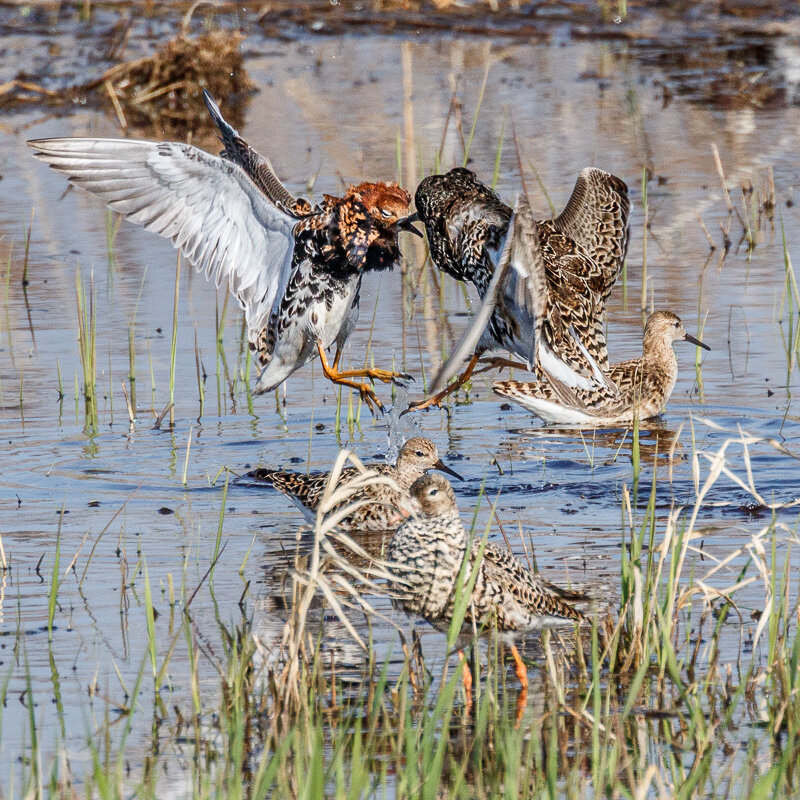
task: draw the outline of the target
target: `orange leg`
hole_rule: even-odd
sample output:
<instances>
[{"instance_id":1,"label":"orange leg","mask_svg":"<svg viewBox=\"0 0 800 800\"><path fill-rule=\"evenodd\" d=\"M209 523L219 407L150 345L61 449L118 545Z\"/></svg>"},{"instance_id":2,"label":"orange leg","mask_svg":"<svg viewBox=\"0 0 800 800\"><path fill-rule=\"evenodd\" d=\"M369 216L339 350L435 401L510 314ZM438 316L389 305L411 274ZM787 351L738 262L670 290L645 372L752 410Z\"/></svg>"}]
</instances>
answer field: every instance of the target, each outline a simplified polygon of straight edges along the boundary
<instances>
[{"instance_id":1,"label":"orange leg","mask_svg":"<svg viewBox=\"0 0 800 800\"><path fill-rule=\"evenodd\" d=\"M462 677L466 699L466 709L468 716L471 712L472 708L472 698L473 678L469 663L465 657L463 651L459 649L458 654L462 667Z\"/></svg>"},{"instance_id":2,"label":"orange leg","mask_svg":"<svg viewBox=\"0 0 800 800\"><path fill-rule=\"evenodd\" d=\"M374 368L366 368L359 370L340 371L338 366L341 355L341 350L337 349L333 363L330 368L339 378L349 379L356 378L366 378L370 380L378 380L387 383L393 382L401 385L410 380L413 380L413 376L406 373L400 373Z\"/></svg>"},{"instance_id":3,"label":"orange leg","mask_svg":"<svg viewBox=\"0 0 800 800\"><path fill-rule=\"evenodd\" d=\"M523 689L527 690L529 685L528 680L527 669L520 655L516 645L512 644L511 650L515 665L515 673Z\"/></svg>"},{"instance_id":4,"label":"orange leg","mask_svg":"<svg viewBox=\"0 0 800 800\"><path fill-rule=\"evenodd\" d=\"M329 365L323 346L318 341L317 348L324 376L336 384L343 385L358 390L362 399L373 414L376 408L383 412L383 405L377 397L372 387L366 383L350 380L354 377L368 377L363 375L356 375L355 371L347 372L339 372L338 365L341 353L337 350L334 360L333 365Z\"/></svg>"},{"instance_id":5,"label":"orange leg","mask_svg":"<svg viewBox=\"0 0 800 800\"><path fill-rule=\"evenodd\" d=\"M469 380L472 375L479 360L479 356L476 352L471 358L464 372L454 381L443 390L423 401L411 403L406 410L402 412L404 414L413 411L424 409L433 406L440 406L443 400L448 396L459 389L465 383Z\"/></svg>"},{"instance_id":6,"label":"orange leg","mask_svg":"<svg viewBox=\"0 0 800 800\"><path fill-rule=\"evenodd\" d=\"M528 690L528 682L527 669L515 645L512 644L511 652L515 662L515 673L518 680L520 681L521 687L516 704L516 726L520 724L525 710L527 706Z\"/></svg>"}]
</instances>

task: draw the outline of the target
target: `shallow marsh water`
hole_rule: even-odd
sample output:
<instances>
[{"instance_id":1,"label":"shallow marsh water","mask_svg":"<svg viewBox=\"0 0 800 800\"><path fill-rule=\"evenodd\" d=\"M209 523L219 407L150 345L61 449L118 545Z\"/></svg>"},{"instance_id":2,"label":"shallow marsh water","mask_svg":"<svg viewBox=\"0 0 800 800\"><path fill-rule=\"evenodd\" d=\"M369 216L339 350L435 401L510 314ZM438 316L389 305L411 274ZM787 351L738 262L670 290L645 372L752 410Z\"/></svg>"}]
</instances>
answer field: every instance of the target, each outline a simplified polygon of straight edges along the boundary
<instances>
[{"instance_id":1,"label":"shallow marsh water","mask_svg":"<svg viewBox=\"0 0 800 800\"><path fill-rule=\"evenodd\" d=\"M115 120L97 111L80 107L53 117L38 109L7 113L0 127L0 264L9 263L0 292L0 475L0 536L10 568L0 574L0 675L7 684L0 748L4 791L30 744L32 718L45 754L63 745L73 765L85 758L84 742L106 714L113 715L148 657L143 568L152 587L161 659L180 626L170 610L170 593L201 583L215 554L222 507L222 556L192 608L196 637L217 624L237 621L240 600L255 608L256 628L268 650L283 628L279 596L290 556L308 543L298 532L300 515L281 495L230 482L225 495L223 468L239 473L260 463L298 469L329 469L341 445L377 461L413 433L429 436L466 482L455 487L466 521L484 485L515 551L523 558L530 539L540 571L551 580L585 586L613 604L618 586L623 493L634 481L630 431L561 431L545 428L521 409L501 403L483 377L449 410L372 420L365 408L355 424L314 363L296 373L277 394L254 397L246 392L240 314L228 305L219 357L216 329L226 298L183 264L179 291L174 426L153 430L153 418L167 405L176 259L170 245L123 222L108 253L106 210L32 159L24 139L67 135L120 136ZM648 168L647 299L657 308L673 309L712 349L695 371L693 346L676 344L681 375L665 415L641 432L642 486L659 470L658 513L695 501L694 453L713 453L740 428L800 455L797 352L785 343L797 333L798 309L788 298L782 230L792 262L800 262L798 47L787 38L772 46L764 69L781 87L780 103L723 108L705 101L703 67L681 73L672 56L676 47L559 37L541 43L504 39L301 35L288 43L254 35L245 42L248 69L259 90L248 105L241 134L271 160L294 192L318 174L313 195L338 191L342 180L402 178L409 185L433 168L439 146L443 168L462 162L462 138L452 121L443 137L454 82L463 107L463 138L468 137L487 67L488 76L470 152L471 166L488 181L503 136L497 190L509 200L521 187L510 129L516 129L532 201L542 217L549 211L534 172L560 209L581 167L595 164L627 180L634 200L626 285L615 288L609 308L609 348L614 361L640 353L644 214L641 173ZM464 323L467 308L461 288L447 279L402 291L400 270L365 278L359 325L345 356L361 364L368 339L376 365L395 363L418 377L408 396L413 398ZM723 476L715 485L698 519L705 536L696 569L745 545L772 517L747 491ZM796 528L800 480L798 460L761 441L748 449L755 486L790 529ZM75 386L82 383L75 290L77 268L96 311L98 431L89 434ZM774 172L775 220L763 220L748 251L737 214L729 214L710 146L717 144L736 211L747 218L739 185L748 180L763 197L767 168ZM343 629L327 619L324 641L343 668L359 672L363 659ZM170 706L189 701L189 668L182 637L169 665ZM393 627L373 624L376 659L399 669L401 651ZM127 760L135 766L153 746L152 720L139 718L131 735ZM128 384L130 328L136 357L137 422L130 426L121 382ZM57 540L61 572L52 643L48 645L48 601ZM756 582L736 596L744 616L763 607L765 589ZM427 662L442 663L444 638L419 624ZM741 649L740 626L731 620L726 657L734 662ZM747 482L742 446L728 451L732 472ZM26 291L21 286L26 234L34 209ZM747 557L745 552L715 578L731 584ZM407 630L412 624L378 597L374 604ZM201 686L212 687L214 652L200 668ZM409 274L417 273L421 251L408 236ZM205 378L202 414L198 390L197 351ZM180 771L163 780L180 794ZM721 226L729 230L733 246L724 254ZM698 214L718 247L712 253ZM699 455L701 484L709 466Z\"/></svg>"}]
</instances>

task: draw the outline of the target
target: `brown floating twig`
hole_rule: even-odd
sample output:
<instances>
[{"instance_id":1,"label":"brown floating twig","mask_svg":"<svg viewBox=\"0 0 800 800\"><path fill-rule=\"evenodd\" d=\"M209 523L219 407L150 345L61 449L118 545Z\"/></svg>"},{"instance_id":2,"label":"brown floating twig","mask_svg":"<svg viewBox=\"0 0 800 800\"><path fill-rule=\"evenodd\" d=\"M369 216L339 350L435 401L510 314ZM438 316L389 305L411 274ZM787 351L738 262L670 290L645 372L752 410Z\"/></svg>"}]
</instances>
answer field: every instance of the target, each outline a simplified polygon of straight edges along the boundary
<instances>
[{"instance_id":1,"label":"brown floating twig","mask_svg":"<svg viewBox=\"0 0 800 800\"><path fill-rule=\"evenodd\" d=\"M127 121L113 85L109 80L104 81L104 86L109 97L110 98L118 119L120 125L124 131L127 130Z\"/></svg>"},{"instance_id":2,"label":"brown floating twig","mask_svg":"<svg viewBox=\"0 0 800 800\"><path fill-rule=\"evenodd\" d=\"M710 234L699 212L696 212L697 219L709 243L710 247L712 251L716 249L716 246L713 239Z\"/></svg>"}]
</instances>

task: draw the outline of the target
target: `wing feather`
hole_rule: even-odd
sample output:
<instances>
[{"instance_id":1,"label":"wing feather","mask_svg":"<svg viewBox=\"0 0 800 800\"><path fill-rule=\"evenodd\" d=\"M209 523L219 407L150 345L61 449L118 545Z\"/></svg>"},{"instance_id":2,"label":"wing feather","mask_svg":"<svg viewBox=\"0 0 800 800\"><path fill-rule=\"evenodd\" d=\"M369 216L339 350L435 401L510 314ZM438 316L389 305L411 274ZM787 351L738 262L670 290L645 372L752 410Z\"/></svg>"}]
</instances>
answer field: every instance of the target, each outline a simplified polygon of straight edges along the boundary
<instances>
[{"instance_id":1,"label":"wing feather","mask_svg":"<svg viewBox=\"0 0 800 800\"><path fill-rule=\"evenodd\" d=\"M562 212L553 222L555 229L568 236L584 249L600 268L603 276L602 299L606 299L619 275L626 255L629 237L630 202L627 185L619 178L598 168L586 168L581 171L567 205Z\"/></svg>"},{"instance_id":2,"label":"wing feather","mask_svg":"<svg viewBox=\"0 0 800 800\"><path fill-rule=\"evenodd\" d=\"M297 199L288 191L275 172L269 159L255 151L244 141L235 128L225 120L219 107L205 88L203 94L208 110L220 132L220 138L225 147L220 156L241 166L258 188L281 210L288 211L296 205Z\"/></svg>"},{"instance_id":3,"label":"wing feather","mask_svg":"<svg viewBox=\"0 0 800 800\"><path fill-rule=\"evenodd\" d=\"M293 255L295 218L278 207L240 166L189 145L169 142L159 143L131 140L65 138L28 141L36 156L76 184L103 199L107 205L133 222L170 239L197 270L214 279L218 288L225 281L245 311L251 342L263 328L288 279Z\"/></svg>"},{"instance_id":4,"label":"wing feather","mask_svg":"<svg viewBox=\"0 0 800 800\"><path fill-rule=\"evenodd\" d=\"M499 261L477 313L473 317L470 324L454 350L439 370L433 380L430 391L434 395L442 390L457 373L463 361L475 351L495 309L507 276L511 267L516 215L516 209L509 224L509 231Z\"/></svg>"},{"instance_id":5,"label":"wing feather","mask_svg":"<svg viewBox=\"0 0 800 800\"><path fill-rule=\"evenodd\" d=\"M513 272L509 279L509 288L513 293L513 298L516 305L526 311L534 319L533 339L529 344L529 349L525 356L531 369L535 363L535 355L542 339L542 328L547 308L549 287L538 235L537 225L527 198L524 194L517 202L516 216L517 220L513 233L517 240L517 246L512 248L511 261Z\"/></svg>"},{"instance_id":6,"label":"wing feather","mask_svg":"<svg viewBox=\"0 0 800 800\"><path fill-rule=\"evenodd\" d=\"M533 338L526 346L525 353L531 369L537 360L548 373L552 372L569 385L590 388L593 384L592 378L582 375L558 355L546 339L543 326L552 302L546 269L540 246L537 225L526 196L520 195L517 199L500 259L479 309L455 349L435 377L431 389L433 393L440 391L457 372L461 363L476 349L503 294L533 318ZM602 382L602 374L590 357L589 373Z\"/></svg>"}]
</instances>

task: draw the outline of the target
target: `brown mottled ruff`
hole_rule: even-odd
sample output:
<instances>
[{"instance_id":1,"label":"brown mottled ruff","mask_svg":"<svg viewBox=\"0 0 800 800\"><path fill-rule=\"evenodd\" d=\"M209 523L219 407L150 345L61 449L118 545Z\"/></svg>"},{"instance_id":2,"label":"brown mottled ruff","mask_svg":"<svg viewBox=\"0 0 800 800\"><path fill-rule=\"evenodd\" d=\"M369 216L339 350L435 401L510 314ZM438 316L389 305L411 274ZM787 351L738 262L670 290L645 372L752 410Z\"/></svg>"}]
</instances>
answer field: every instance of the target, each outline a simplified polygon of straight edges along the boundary
<instances>
[{"instance_id":1,"label":"brown mottled ruff","mask_svg":"<svg viewBox=\"0 0 800 800\"><path fill-rule=\"evenodd\" d=\"M173 142L70 138L29 141L37 156L133 222L170 239L192 264L220 285L225 281L245 312L250 345L262 369L255 391L264 392L275 388L316 355L320 356L324 375L333 382L357 389L371 410L383 408L370 383L403 381L409 376L378 369L339 371L340 350L356 324L362 275L368 271L392 268L400 255L397 240L398 231L414 227L401 221L408 211L409 194L393 183L364 183L350 187L343 198L327 196L318 207L292 195L277 176L269 160L252 149L223 118L215 102L206 94L207 107L218 128L224 148L219 158L190 145ZM326 350L335 346L337 355L329 365Z\"/></svg>"},{"instance_id":2,"label":"brown mottled ruff","mask_svg":"<svg viewBox=\"0 0 800 800\"><path fill-rule=\"evenodd\" d=\"M366 500L370 501L357 509L340 524L343 529L353 531L383 531L393 529L409 512L408 488L430 469L438 469L461 479L456 473L440 460L435 442L423 437L413 437L404 443L394 465L382 463L368 467L381 475L392 478L399 487L400 492L384 484L369 485L349 499L348 503ZM314 473L308 474L260 468L248 473L246 477L272 486L289 497L298 505L309 520L313 520L329 481L329 473ZM339 483L343 484L360 474L356 467L347 467L342 470Z\"/></svg>"},{"instance_id":3,"label":"brown mottled ruff","mask_svg":"<svg viewBox=\"0 0 800 800\"><path fill-rule=\"evenodd\" d=\"M707 350L710 348L686 332L679 317L669 311L656 311L648 318L643 337L643 354L641 358L621 362L611 365L607 374L616 387L615 393L602 388L592 391L574 390L544 376L539 382L504 381L493 384L494 392L521 405L546 421L551 423L601 426L631 423L636 415L643 420L661 413L673 391L677 377L678 365L672 346L675 341L687 341Z\"/></svg>"},{"instance_id":4,"label":"brown mottled ruff","mask_svg":"<svg viewBox=\"0 0 800 800\"><path fill-rule=\"evenodd\" d=\"M485 544L482 559L478 563L481 541L474 541L467 555L468 538L460 517L452 487L444 476L431 474L418 479L411 487L410 492L420 511L420 518L406 520L395 532L387 551L387 567L392 574L390 589L393 596L407 612L419 615L438 627L448 627L454 613L458 579L465 554L469 562L464 579L465 585L477 563L478 571L464 621L465 632L470 632L473 620L479 628L495 624L499 632L509 633L529 631L586 621L585 615L568 601L588 601L586 596L560 588L528 570L509 552L490 543ZM527 686L526 671L514 645L512 649L521 683Z\"/></svg>"},{"instance_id":5,"label":"brown mottled ruff","mask_svg":"<svg viewBox=\"0 0 800 800\"><path fill-rule=\"evenodd\" d=\"M445 174L427 177L418 187L415 198L418 218L425 223L432 258L437 267L459 280L474 283L483 301L491 294L492 280L504 257L511 264L495 289L494 307L488 320L474 338L478 345L466 371L447 389L412 408L438 405L444 397L469 378L484 351L503 348L524 360L522 367L551 374L572 387L588 389L603 385L611 389L603 372L608 363L604 329L605 302L621 270L627 247L630 203L626 184L614 175L590 167L581 172L565 209L553 220L534 220L527 202L518 202L515 213L469 170L458 167ZM456 373L457 363L449 375L439 376L443 382ZM495 365L508 365L504 359L495 359Z\"/></svg>"}]
</instances>

